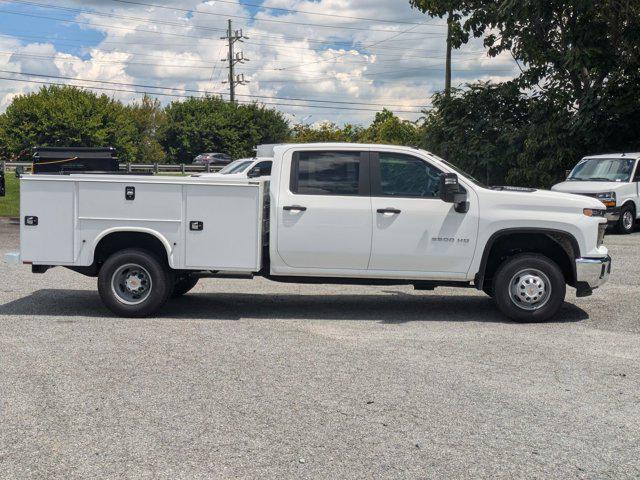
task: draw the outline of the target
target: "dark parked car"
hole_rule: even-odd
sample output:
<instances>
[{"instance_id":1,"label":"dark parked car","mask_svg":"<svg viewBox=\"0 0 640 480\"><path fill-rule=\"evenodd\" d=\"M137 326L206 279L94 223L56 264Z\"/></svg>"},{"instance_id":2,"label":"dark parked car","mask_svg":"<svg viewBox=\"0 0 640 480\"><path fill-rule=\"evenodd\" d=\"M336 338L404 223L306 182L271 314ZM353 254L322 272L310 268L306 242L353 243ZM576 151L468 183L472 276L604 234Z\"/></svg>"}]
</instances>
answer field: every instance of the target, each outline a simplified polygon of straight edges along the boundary
<instances>
[{"instance_id":1,"label":"dark parked car","mask_svg":"<svg viewBox=\"0 0 640 480\"><path fill-rule=\"evenodd\" d=\"M228 155L223 153L204 153L199 155L193 160L193 164L198 165L225 165L231 162L232 158Z\"/></svg>"}]
</instances>

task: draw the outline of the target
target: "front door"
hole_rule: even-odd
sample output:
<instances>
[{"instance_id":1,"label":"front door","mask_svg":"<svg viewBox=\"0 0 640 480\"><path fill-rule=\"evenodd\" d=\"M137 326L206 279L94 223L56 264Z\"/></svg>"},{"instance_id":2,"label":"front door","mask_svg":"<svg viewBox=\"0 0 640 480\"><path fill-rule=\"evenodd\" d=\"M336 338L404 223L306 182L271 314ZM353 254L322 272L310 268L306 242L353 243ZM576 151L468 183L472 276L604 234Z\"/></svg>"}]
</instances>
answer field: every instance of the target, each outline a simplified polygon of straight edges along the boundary
<instances>
[{"instance_id":1,"label":"front door","mask_svg":"<svg viewBox=\"0 0 640 480\"><path fill-rule=\"evenodd\" d=\"M340 151L316 150L294 152L291 163L291 179L289 188L281 188L277 213L278 229L277 250L284 263L290 267L297 268L335 270L366 270L371 250L372 221L371 214L371 200L369 196L368 152L352 150Z\"/></svg>"},{"instance_id":2,"label":"front door","mask_svg":"<svg viewBox=\"0 0 640 480\"><path fill-rule=\"evenodd\" d=\"M460 276L468 271L473 257L478 228L478 203L470 190L470 207L468 213L457 213L452 203L446 203L439 198L440 177L443 172L424 159L410 155L382 151L371 153L371 181L373 230L372 251L369 269L373 271L419 272L429 276Z\"/></svg>"}]
</instances>

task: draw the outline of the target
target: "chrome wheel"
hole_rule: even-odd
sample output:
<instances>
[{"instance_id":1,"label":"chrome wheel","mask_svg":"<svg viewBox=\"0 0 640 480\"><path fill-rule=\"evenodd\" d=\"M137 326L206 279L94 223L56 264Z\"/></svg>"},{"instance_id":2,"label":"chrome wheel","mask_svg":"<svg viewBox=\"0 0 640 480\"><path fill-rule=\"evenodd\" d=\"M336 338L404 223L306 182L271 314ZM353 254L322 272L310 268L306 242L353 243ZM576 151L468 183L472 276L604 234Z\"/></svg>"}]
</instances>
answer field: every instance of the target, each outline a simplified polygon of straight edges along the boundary
<instances>
[{"instance_id":1,"label":"chrome wheel","mask_svg":"<svg viewBox=\"0 0 640 480\"><path fill-rule=\"evenodd\" d=\"M512 278L510 282L510 299L515 305L524 310L530 311L540 309L548 302L551 295L551 283L547 275L537 269L525 269L516 273Z\"/></svg>"},{"instance_id":2,"label":"chrome wheel","mask_svg":"<svg viewBox=\"0 0 640 480\"><path fill-rule=\"evenodd\" d=\"M152 281L148 271L139 265L135 264L127 264L118 268L112 276L111 283L111 287L114 294L118 301L127 305L137 305L145 301L149 295L152 289Z\"/></svg>"},{"instance_id":3,"label":"chrome wheel","mask_svg":"<svg viewBox=\"0 0 640 480\"><path fill-rule=\"evenodd\" d=\"M624 229L628 231L631 230L634 224L634 216L632 211L630 210L626 210L623 214L622 220Z\"/></svg>"}]
</instances>

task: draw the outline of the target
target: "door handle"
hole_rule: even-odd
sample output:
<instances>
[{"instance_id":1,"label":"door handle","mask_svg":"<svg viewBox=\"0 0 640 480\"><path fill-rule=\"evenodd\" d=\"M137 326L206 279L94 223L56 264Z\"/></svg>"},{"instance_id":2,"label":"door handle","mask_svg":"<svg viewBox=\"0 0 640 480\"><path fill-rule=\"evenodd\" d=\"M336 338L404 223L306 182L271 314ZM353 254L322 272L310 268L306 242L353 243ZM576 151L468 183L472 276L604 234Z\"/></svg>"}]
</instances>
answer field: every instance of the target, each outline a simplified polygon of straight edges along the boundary
<instances>
[{"instance_id":1,"label":"door handle","mask_svg":"<svg viewBox=\"0 0 640 480\"><path fill-rule=\"evenodd\" d=\"M389 214L394 214L396 215L401 213L401 210L393 208L379 208L381 209L377 209L377 213L384 214L391 213Z\"/></svg>"},{"instance_id":2,"label":"door handle","mask_svg":"<svg viewBox=\"0 0 640 480\"><path fill-rule=\"evenodd\" d=\"M307 208L303 206L296 205L292 205L290 206L285 206L284 205L283 210L288 211L300 211L302 212L307 210Z\"/></svg>"}]
</instances>

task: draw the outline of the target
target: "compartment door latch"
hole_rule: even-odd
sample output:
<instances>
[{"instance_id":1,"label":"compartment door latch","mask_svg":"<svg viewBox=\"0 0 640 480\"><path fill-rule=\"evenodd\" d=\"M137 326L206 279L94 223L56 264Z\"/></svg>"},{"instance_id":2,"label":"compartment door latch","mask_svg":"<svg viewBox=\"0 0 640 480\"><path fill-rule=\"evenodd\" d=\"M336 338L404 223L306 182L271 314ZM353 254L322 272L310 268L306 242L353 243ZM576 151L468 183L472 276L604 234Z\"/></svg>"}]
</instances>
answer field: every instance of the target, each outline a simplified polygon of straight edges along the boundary
<instances>
[{"instance_id":1,"label":"compartment door latch","mask_svg":"<svg viewBox=\"0 0 640 480\"><path fill-rule=\"evenodd\" d=\"M126 186L125 189L125 199L131 201L135 199L135 187L133 186Z\"/></svg>"}]
</instances>

